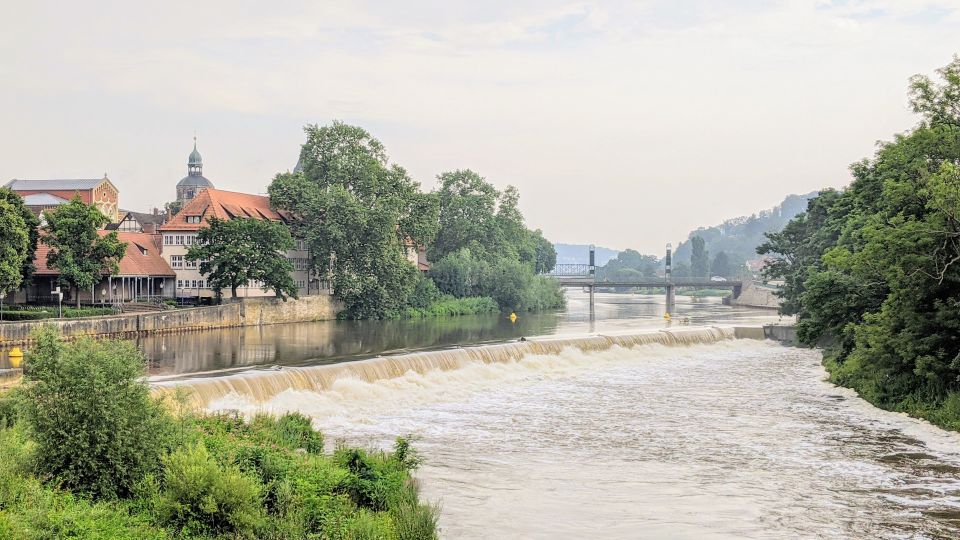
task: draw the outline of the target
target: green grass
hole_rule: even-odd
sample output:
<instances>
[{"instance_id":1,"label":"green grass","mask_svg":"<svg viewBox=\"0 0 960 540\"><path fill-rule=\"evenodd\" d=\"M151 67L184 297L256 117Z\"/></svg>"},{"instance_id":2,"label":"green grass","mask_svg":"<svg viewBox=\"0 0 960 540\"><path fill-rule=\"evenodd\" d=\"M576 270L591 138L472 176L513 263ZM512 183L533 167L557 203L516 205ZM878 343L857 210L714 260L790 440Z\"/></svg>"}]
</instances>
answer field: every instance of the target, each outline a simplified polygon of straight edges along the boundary
<instances>
[{"instance_id":1,"label":"green grass","mask_svg":"<svg viewBox=\"0 0 960 540\"><path fill-rule=\"evenodd\" d=\"M451 296L445 296L424 308L407 308L403 314L403 318L422 318L445 317L469 315L497 313L501 310L496 302L490 297L477 297L455 298Z\"/></svg>"}]
</instances>

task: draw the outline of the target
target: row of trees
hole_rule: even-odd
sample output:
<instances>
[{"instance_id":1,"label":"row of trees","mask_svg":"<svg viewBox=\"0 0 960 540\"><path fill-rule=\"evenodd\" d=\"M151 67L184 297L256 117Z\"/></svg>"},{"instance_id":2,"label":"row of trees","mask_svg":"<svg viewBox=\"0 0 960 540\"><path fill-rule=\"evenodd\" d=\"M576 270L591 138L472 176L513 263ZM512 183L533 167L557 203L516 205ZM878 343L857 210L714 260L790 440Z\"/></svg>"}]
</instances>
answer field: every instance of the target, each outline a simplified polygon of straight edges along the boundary
<instances>
[{"instance_id":1,"label":"row of trees","mask_svg":"<svg viewBox=\"0 0 960 540\"><path fill-rule=\"evenodd\" d=\"M527 230L518 207L519 193L511 186L500 192L472 170L460 170L439 175L439 190L426 194L402 167L390 163L383 145L361 128L336 122L328 126L306 126L307 140L300 152L301 171L277 174L269 188L271 204L294 215L293 233L307 242L316 272L331 276L334 293L345 303L345 316L352 318L380 318L396 316L410 306L418 307L438 299L440 295L493 297L502 309L534 309L559 306L563 301L559 289L536 274L551 269L557 260L552 246L538 231ZM429 276L423 277L407 256L419 246L429 246L428 256L434 263Z\"/></svg>"},{"instance_id":2,"label":"row of trees","mask_svg":"<svg viewBox=\"0 0 960 540\"><path fill-rule=\"evenodd\" d=\"M960 58L940 70L942 84L920 75L910 81L912 109L921 116L918 126L881 145L874 156L852 165L853 181L846 190L826 190L808 203L807 211L793 220L779 233L771 234L757 252L775 257L765 272L771 277L784 280L782 312L797 315L799 337L807 343L833 342L827 363L835 381L857 389L864 398L884 407L913 412L954 428L960 428Z\"/></svg>"},{"instance_id":3,"label":"row of trees","mask_svg":"<svg viewBox=\"0 0 960 540\"><path fill-rule=\"evenodd\" d=\"M50 247L46 261L49 267L58 270L60 285L71 290L79 307L79 291L89 289L100 280L104 272L116 273L118 263L125 253L126 245L119 241L116 232L100 235L98 231L110 221L95 206L84 204L78 195L69 202L43 214L46 221L42 228L37 217L26 207L22 198L9 189L0 189L0 298L26 284L31 280L35 270L34 259L38 243L42 242Z\"/></svg>"}]
</instances>

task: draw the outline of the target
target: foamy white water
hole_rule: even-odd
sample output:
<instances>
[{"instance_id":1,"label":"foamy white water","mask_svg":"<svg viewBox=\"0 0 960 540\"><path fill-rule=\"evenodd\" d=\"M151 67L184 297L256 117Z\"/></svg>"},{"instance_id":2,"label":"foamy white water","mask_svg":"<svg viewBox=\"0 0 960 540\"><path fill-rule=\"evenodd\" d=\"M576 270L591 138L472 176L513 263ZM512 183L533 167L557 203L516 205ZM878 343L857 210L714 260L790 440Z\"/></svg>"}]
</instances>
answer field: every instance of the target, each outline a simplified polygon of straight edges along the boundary
<instances>
[{"instance_id":1,"label":"foamy white water","mask_svg":"<svg viewBox=\"0 0 960 540\"><path fill-rule=\"evenodd\" d=\"M419 473L425 497L442 502L441 526L444 538L935 538L960 536L960 438L908 417L879 411L849 392L824 382L819 353L757 341L724 339L716 343L675 346L656 344L588 350L567 347L554 354L533 354L492 362L470 361L440 369L416 368L382 379L343 372L314 390L283 390L262 400L251 394L227 393L210 401L210 409L297 411L310 415L330 439L388 448L396 435L412 435L427 462Z\"/></svg>"}]
</instances>

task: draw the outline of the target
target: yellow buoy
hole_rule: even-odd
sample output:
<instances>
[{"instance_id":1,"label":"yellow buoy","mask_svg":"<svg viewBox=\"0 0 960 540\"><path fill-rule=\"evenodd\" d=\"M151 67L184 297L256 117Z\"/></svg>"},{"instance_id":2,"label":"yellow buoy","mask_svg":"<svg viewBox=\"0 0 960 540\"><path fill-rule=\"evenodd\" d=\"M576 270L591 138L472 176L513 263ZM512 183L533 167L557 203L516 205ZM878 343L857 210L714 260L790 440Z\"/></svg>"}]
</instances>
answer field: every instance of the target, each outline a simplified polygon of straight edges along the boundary
<instances>
[{"instance_id":1,"label":"yellow buoy","mask_svg":"<svg viewBox=\"0 0 960 540\"><path fill-rule=\"evenodd\" d=\"M664 314L664 319L669 321L671 318L671 316L669 312L668 312Z\"/></svg>"},{"instance_id":2,"label":"yellow buoy","mask_svg":"<svg viewBox=\"0 0 960 540\"><path fill-rule=\"evenodd\" d=\"M509 318L513 324L514 323L515 323L518 317L517 316L515 312L511 312L510 316L509 314Z\"/></svg>"},{"instance_id":3,"label":"yellow buoy","mask_svg":"<svg viewBox=\"0 0 960 540\"><path fill-rule=\"evenodd\" d=\"M19 347L14 347L8 354L10 364L12 368L20 368L23 358L23 353Z\"/></svg>"}]
</instances>

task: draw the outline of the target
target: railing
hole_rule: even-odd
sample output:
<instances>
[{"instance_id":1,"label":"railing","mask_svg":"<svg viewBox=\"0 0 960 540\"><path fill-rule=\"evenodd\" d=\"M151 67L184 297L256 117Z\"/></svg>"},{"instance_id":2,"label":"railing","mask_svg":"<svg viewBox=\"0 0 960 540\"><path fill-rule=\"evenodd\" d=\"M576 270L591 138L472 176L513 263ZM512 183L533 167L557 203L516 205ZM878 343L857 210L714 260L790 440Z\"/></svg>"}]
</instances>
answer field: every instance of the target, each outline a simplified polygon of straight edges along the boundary
<instances>
[{"instance_id":1,"label":"railing","mask_svg":"<svg viewBox=\"0 0 960 540\"><path fill-rule=\"evenodd\" d=\"M593 270L596 268L588 264L557 264L552 271L547 274L548 275L556 277L586 277L594 275Z\"/></svg>"}]
</instances>

